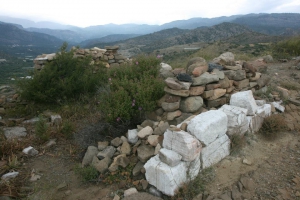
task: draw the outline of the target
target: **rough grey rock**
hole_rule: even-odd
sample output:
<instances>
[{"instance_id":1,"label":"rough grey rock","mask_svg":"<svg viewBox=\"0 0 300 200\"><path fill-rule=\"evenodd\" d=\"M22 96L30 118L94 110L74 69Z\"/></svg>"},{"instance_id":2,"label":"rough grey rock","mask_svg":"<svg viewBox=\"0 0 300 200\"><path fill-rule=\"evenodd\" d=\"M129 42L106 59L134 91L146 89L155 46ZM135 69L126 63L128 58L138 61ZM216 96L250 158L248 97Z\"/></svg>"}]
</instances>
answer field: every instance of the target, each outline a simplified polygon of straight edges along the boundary
<instances>
[{"instance_id":1,"label":"rough grey rock","mask_svg":"<svg viewBox=\"0 0 300 200\"><path fill-rule=\"evenodd\" d=\"M223 72L225 73L224 74L228 77L228 79L232 80L239 81L246 79L246 74L245 70L227 70Z\"/></svg>"},{"instance_id":2,"label":"rough grey rock","mask_svg":"<svg viewBox=\"0 0 300 200\"><path fill-rule=\"evenodd\" d=\"M193 82L192 84L193 86L204 85L210 83L219 81L219 79L218 75L214 74L210 74L206 72L198 77L194 77L192 78Z\"/></svg>"},{"instance_id":3,"label":"rough grey rock","mask_svg":"<svg viewBox=\"0 0 300 200\"><path fill-rule=\"evenodd\" d=\"M134 144L138 141L138 137L137 133L138 135L137 129L131 129L133 130L128 130L127 137L129 143Z\"/></svg>"},{"instance_id":4,"label":"rough grey rock","mask_svg":"<svg viewBox=\"0 0 300 200\"><path fill-rule=\"evenodd\" d=\"M167 112L171 112L176 110L179 109L180 103L180 101L172 103L163 102L162 105L163 110Z\"/></svg>"},{"instance_id":5,"label":"rough grey rock","mask_svg":"<svg viewBox=\"0 0 300 200\"><path fill-rule=\"evenodd\" d=\"M88 165L91 164L94 156L97 156L98 152L98 148L93 146L89 146L87 150L83 159L82 164L83 167Z\"/></svg>"},{"instance_id":6,"label":"rough grey rock","mask_svg":"<svg viewBox=\"0 0 300 200\"><path fill-rule=\"evenodd\" d=\"M98 153L97 152L97 156L100 160L105 158L106 157L112 158L116 150L117 149L112 146L107 146L106 148Z\"/></svg>"},{"instance_id":7,"label":"rough grey rock","mask_svg":"<svg viewBox=\"0 0 300 200\"><path fill-rule=\"evenodd\" d=\"M96 169L101 173L105 173L108 169L108 168L111 163L111 159L108 157L103 158L105 159L100 160L95 156L94 155L92 162L92 166Z\"/></svg>"},{"instance_id":8,"label":"rough grey rock","mask_svg":"<svg viewBox=\"0 0 300 200\"><path fill-rule=\"evenodd\" d=\"M21 137L25 137L27 134L27 132L25 128L23 127L6 127L8 128L3 128L4 133L5 137L9 140L16 139Z\"/></svg>"},{"instance_id":9,"label":"rough grey rock","mask_svg":"<svg viewBox=\"0 0 300 200\"><path fill-rule=\"evenodd\" d=\"M180 103L180 110L185 113L192 113L197 111L202 107L203 103L203 99L199 96L193 96L191 97L183 98Z\"/></svg>"},{"instance_id":10,"label":"rough grey rock","mask_svg":"<svg viewBox=\"0 0 300 200\"><path fill-rule=\"evenodd\" d=\"M140 161L144 163L150 158L154 155L154 147L151 147L147 145L142 145L138 147L137 150L138 157Z\"/></svg>"},{"instance_id":11,"label":"rough grey rock","mask_svg":"<svg viewBox=\"0 0 300 200\"><path fill-rule=\"evenodd\" d=\"M115 147L121 146L120 145L124 142L120 139L122 138L117 137L112 140L111 141L111 145L113 145Z\"/></svg>"},{"instance_id":12,"label":"rough grey rock","mask_svg":"<svg viewBox=\"0 0 300 200\"><path fill-rule=\"evenodd\" d=\"M98 142L98 150L101 151L105 149L108 145L110 143L107 141L100 142L102 141Z\"/></svg>"}]
</instances>

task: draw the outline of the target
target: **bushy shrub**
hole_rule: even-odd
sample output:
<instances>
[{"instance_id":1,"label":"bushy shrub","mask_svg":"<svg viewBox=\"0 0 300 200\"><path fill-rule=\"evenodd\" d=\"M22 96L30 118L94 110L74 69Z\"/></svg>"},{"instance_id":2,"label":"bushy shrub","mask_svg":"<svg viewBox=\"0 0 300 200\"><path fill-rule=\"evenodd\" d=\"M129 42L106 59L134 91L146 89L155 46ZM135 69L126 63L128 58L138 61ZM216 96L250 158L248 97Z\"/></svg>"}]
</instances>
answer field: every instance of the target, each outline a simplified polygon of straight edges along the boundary
<instances>
[{"instance_id":1,"label":"bushy shrub","mask_svg":"<svg viewBox=\"0 0 300 200\"><path fill-rule=\"evenodd\" d=\"M81 95L93 94L97 90L97 86L101 85L101 80L105 80L106 73L99 72L97 73L93 73L93 66L90 65L91 59L90 57L82 58L78 58L74 57L72 50L68 52L66 51L67 45L65 42L57 54L54 60L46 64L44 68L40 71L34 71L32 75L33 75L33 79L25 79L20 81L19 85L21 90L20 92L22 97L28 100L32 100L36 102L48 103L52 103L73 100L79 99Z\"/></svg>"},{"instance_id":2,"label":"bushy shrub","mask_svg":"<svg viewBox=\"0 0 300 200\"><path fill-rule=\"evenodd\" d=\"M35 134L39 140L40 139L43 143L44 142L48 140L50 136L48 128L49 128L43 116L41 115L40 115L38 120L35 125Z\"/></svg>"},{"instance_id":3,"label":"bushy shrub","mask_svg":"<svg viewBox=\"0 0 300 200\"><path fill-rule=\"evenodd\" d=\"M268 139L274 139L283 131L287 130L287 128L285 120L283 116L278 114L276 114L265 118L261 128L259 131L259 133Z\"/></svg>"},{"instance_id":4,"label":"bushy shrub","mask_svg":"<svg viewBox=\"0 0 300 200\"><path fill-rule=\"evenodd\" d=\"M133 63L114 69L109 70L108 83L109 87L107 93L101 96L100 105L101 110L105 113L106 119L109 122L121 122L130 121L141 118L143 113L153 110L156 106L156 101L163 96L164 92L163 90L164 84L162 80L158 78L159 72L159 65L160 61L154 57L149 57L143 56L137 58Z\"/></svg>"},{"instance_id":5,"label":"bushy shrub","mask_svg":"<svg viewBox=\"0 0 300 200\"><path fill-rule=\"evenodd\" d=\"M273 45L273 56L279 59L285 58L289 58L293 56L299 56L300 52L300 36L296 36L298 37L293 37L283 41L281 41Z\"/></svg>"},{"instance_id":6,"label":"bushy shrub","mask_svg":"<svg viewBox=\"0 0 300 200\"><path fill-rule=\"evenodd\" d=\"M79 175L82 178L83 182L88 182L97 181L99 174L99 172L92 166L83 167L83 168L78 165L78 166L75 167L75 173Z\"/></svg>"}]
</instances>

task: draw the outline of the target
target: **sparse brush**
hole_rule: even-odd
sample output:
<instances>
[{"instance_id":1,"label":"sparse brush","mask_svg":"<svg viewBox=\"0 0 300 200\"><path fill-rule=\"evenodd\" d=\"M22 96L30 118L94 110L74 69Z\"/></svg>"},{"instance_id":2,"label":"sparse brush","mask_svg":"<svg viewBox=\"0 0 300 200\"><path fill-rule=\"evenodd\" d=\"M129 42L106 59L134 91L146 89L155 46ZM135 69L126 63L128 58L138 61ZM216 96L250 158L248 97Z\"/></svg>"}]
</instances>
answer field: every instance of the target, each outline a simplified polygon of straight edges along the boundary
<instances>
[{"instance_id":1,"label":"sparse brush","mask_svg":"<svg viewBox=\"0 0 300 200\"><path fill-rule=\"evenodd\" d=\"M300 84L295 82L282 81L281 83L280 81L280 85L284 88L288 89L289 90L299 90L300 88Z\"/></svg>"},{"instance_id":2,"label":"sparse brush","mask_svg":"<svg viewBox=\"0 0 300 200\"><path fill-rule=\"evenodd\" d=\"M287 130L287 128L284 117L283 116L278 114L275 114L265 118L261 128L258 132L266 138L271 140L277 138L281 133L283 131Z\"/></svg>"},{"instance_id":3,"label":"sparse brush","mask_svg":"<svg viewBox=\"0 0 300 200\"><path fill-rule=\"evenodd\" d=\"M20 165L20 161L19 163L17 155L13 154L12 155L8 157L8 161L7 165L9 168L10 169L15 169L19 167Z\"/></svg>"},{"instance_id":4,"label":"sparse brush","mask_svg":"<svg viewBox=\"0 0 300 200\"><path fill-rule=\"evenodd\" d=\"M245 146L246 142L245 136L243 135L233 134L235 135L230 136L231 143L230 144L231 154L235 154L237 153Z\"/></svg>"},{"instance_id":5,"label":"sparse brush","mask_svg":"<svg viewBox=\"0 0 300 200\"><path fill-rule=\"evenodd\" d=\"M79 165L75 167L75 173L79 175L82 178L83 182L90 182L97 181L99 176L99 172L92 166L82 167Z\"/></svg>"},{"instance_id":6,"label":"sparse brush","mask_svg":"<svg viewBox=\"0 0 300 200\"><path fill-rule=\"evenodd\" d=\"M67 120L63 122L61 127L60 131L64 136L65 137L68 139L72 138L74 130L75 130L75 129L74 125L69 121Z\"/></svg>"},{"instance_id":7,"label":"sparse brush","mask_svg":"<svg viewBox=\"0 0 300 200\"><path fill-rule=\"evenodd\" d=\"M48 130L48 126L45 120L41 114L38 121L35 125L35 134L39 140L40 139L43 143L44 142L48 140L50 135Z\"/></svg>"}]
</instances>

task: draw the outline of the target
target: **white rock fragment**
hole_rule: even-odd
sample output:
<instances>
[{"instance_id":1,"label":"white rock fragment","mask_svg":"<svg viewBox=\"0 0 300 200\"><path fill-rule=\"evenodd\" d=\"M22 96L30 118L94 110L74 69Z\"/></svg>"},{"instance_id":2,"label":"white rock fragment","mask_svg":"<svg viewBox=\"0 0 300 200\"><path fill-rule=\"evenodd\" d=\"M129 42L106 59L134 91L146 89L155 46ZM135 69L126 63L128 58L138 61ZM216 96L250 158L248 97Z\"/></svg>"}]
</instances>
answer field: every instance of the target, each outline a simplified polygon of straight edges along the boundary
<instances>
[{"instance_id":1,"label":"white rock fragment","mask_svg":"<svg viewBox=\"0 0 300 200\"><path fill-rule=\"evenodd\" d=\"M15 178L19 173L20 172L10 172L5 174L0 178L3 180L7 180Z\"/></svg>"},{"instance_id":2,"label":"white rock fragment","mask_svg":"<svg viewBox=\"0 0 300 200\"><path fill-rule=\"evenodd\" d=\"M170 166L173 167L179 164L181 160L182 156L174 151L166 149L167 148L163 148L161 149L160 149L159 153L159 157L161 161Z\"/></svg>"},{"instance_id":3,"label":"white rock fragment","mask_svg":"<svg viewBox=\"0 0 300 200\"><path fill-rule=\"evenodd\" d=\"M38 155L39 152L35 149L32 147L30 146L24 149L23 150L22 152L28 155L33 156Z\"/></svg>"},{"instance_id":4,"label":"white rock fragment","mask_svg":"<svg viewBox=\"0 0 300 200\"><path fill-rule=\"evenodd\" d=\"M252 116L247 116L248 124L249 122L249 127L248 131L252 133L254 133L258 131L259 131L260 127L261 128L264 118L265 117L261 117L260 115L256 115Z\"/></svg>"},{"instance_id":5,"label":"white rock fragment","mask_svg":"<svg viewBox=\"0 0 300 200\"><path fill-rule=\"evenodd\" d=\"M201 152L201 156L202 168L204 169L211 166L212 165L217 163L230 154L230 140L226 134L223 135L223 136L217 139L213 142L207 146L203 148Z\"/></svg>"},{"instance_id":6,"label":"white rock fragment","mask_svg":"<svg viewBox=\"0 0 300 200\"><path fill-rule=\"evenodd\" d=\"M205 112L198 115L192 119L191 120L187 128L188 132L195 136L199 140L206 145L208 145L218 138L218 137L223 135L226 134L227 130L228 119L226 114L224 112L217 110L212 110Z\"/></svg>"},{"instance_id":7,"label":"white rock fragment","mask_svg":"<svg viewBox=\"0 0 300 200\"><path fill-rule=\"evenodd\" d=\"M244 108L248 110L247 115L253 115L256 113L257 107L256 103L251 90L246 91L240 92L231 95L230 104L231 105Z\"/></svg>"},{"instance_id":8,"label":"white rock fragment","mask_svg":"<svg viewBox=\"0 0 300 200\"><path fill-rule=\"evenodd\" d=\"M182 160L186 161L190 161L194 160L197 156L199 156L202 146L200 142L194 137L188 133L183 131L170 131L169 129L164 133L163 147L176 152L182 156Z\"/></svg>"},{"instance_id":9,"label":"white rock fragment","mask_svg":"<svg viewBox=\"0 0 300 200\"><path fill-rule=\"evenodd\" d=\"M271 103L275 108L275 109L281 112L284 112L285 108L285 107L280 105L280 102L273 102Z\"/></svg>"},{"instance_id":10,"label":"white rock fragment","mask_svg":"<svg viewBox=\"0 0 300 200\"><path fill-rule=\"evenodd\" d=\"M56 114L55 115L51 115L50 118L51 118L51 122L52 124L57 126L58 125L62 124L62 119L60 115Z\"/></svg>"},{"instance_id":11,"label":"white rock fragment","mask_svg":"<svg viewBox=\"0 0 300 200\"><path fill-rule=\"evenodd\" d=\"M227 129L228 127L227 133L229 136L236 135L243 135L248 129L248 122L246 117L247 111L247 109L230 105L226 105L225 103L219 110L224 112L227 115L228 119L228 124Z\"/></svg>"},{"instance_id":12,"label":"white rock fragment","mask_svg":"<svg viewBox=\"0 0 300 200\"><path fill-rule=\"evenodd\" d=\"M133 194L138 193L137 189L135 188L130 188L124 191L124 197L129 196Z\"/></svg>"},{"instance_id":13,"label":"white rock fragment","mask_svg":"<svg viewBox=\"0 0 300 200\"><path fill-rule=\"evenodd\" d=\"M138 135L137 129L131 129L133 130L128 130L127 137L129 143L134 144L138 141L138 137L137 133Z\"/></svg>"}]
</instances>

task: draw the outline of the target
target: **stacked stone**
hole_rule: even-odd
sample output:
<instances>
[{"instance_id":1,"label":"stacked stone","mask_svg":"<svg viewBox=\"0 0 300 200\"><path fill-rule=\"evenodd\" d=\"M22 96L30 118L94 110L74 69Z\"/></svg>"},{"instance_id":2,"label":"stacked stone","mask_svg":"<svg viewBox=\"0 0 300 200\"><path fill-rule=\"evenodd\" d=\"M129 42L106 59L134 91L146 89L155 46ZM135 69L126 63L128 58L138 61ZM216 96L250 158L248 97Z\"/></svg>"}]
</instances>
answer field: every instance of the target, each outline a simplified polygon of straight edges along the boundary
<instances>
[{"instance_id":1,"label":"stacked stone","mask_svg":"<svg viewBox=\"0 0 300 200\"><path fill-rule=\"evenodd\" d=\"M254 77L252 72L247 73L240 63L235 61L233 53L225 52L208 64L202 57L192 58L188 63L185 69L178 69L172 70L171 66L164 63L161 64L161 75L165 80L166 86L164 90L167 94L160 100L158 105L162 108L164 112L161 117L165 120L168 120L170 124L177 124L181 122L192 114L197 114L208 109L219 107L229 102L230 97L234 92L249 90L255 91L255 87L257 89L261 88L267 84L270 78L266 76L261 77L260 73L256 72Z\"/></svg>"},{"instance_id":2,"label":"stacked stone","mask_svg":"<svg viewBox=\"0 0 300 200\"><path fill-rule=\"evenodd\" d=\"M105 49L101 49L96 47L94 47L90 49L78 49L74 47L73 46L74 53L74 57L79 58L83 58L89 56L91 56L93 60L91 64L95 64L103 63L105 64L107 68L112 67L116 67L123 63L127 62L128 60L127 58L118 53L119 46L106 46ZM37 56L38 57L34 59L34 68L38 70L41 70L47 62L51 62L55 57L56 53L51 53L53 54L44 54Z\"/></svg>"}]
</instances>

